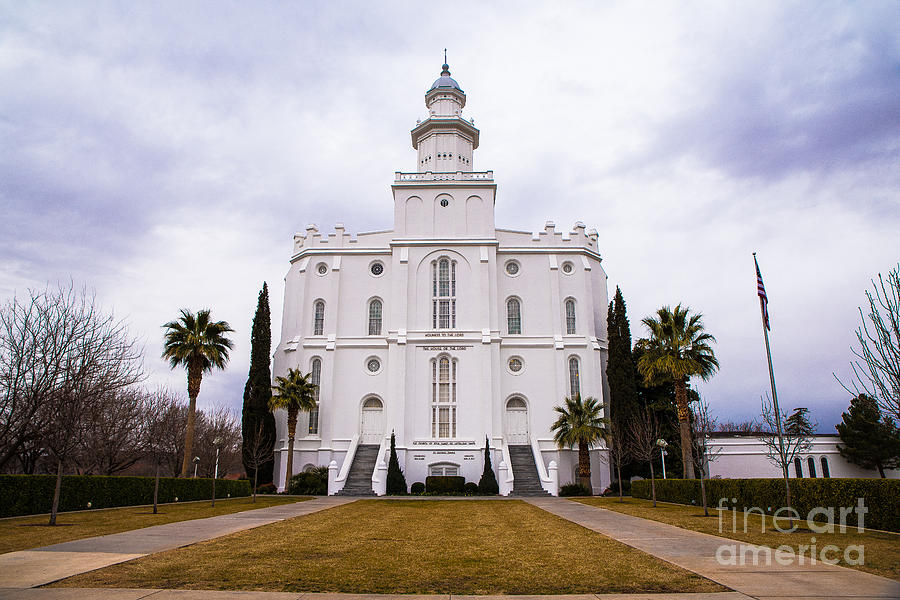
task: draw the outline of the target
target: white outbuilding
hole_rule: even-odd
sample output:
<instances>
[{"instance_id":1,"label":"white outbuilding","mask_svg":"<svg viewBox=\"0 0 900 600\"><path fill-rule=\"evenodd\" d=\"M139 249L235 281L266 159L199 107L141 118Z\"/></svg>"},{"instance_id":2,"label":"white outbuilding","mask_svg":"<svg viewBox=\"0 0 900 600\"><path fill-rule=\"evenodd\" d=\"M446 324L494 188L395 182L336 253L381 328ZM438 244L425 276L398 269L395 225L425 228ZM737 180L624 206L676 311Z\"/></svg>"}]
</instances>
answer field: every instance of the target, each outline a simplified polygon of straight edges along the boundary
<instances>
[{"instance_id":1,"label":"white outbuilding","mask_svg":"<svg viewBox=\"0 0 900 600\"><path fill-rule=\"evenodd\" d=\"M477 483L482 473L485 441L490 443L493 466L502 494L557 493L559 486L576 480L577 450L558 449L552 439L553 408L570 395L592 396L608 405L606 378L607 276L602 267L597 232L580 223L560 231L549 220L539 233L496 228L494 218L497 187L492 171L474 171L474 152L479 146L480 131L462 115L467 97L444 64L441 74L424 96L429 115L411 130L411 142L417 153L415 170L394 173L392 229L351 235L340 223L328 234L311 225L296 235L286 278L282 335L274 356L274 376L297 367L318 385L318 409L299 416L293 461L295 473L316 465L330 465L329 493L384 493L390 436L394 431L400 465L409 485L431 475L458 475ZM286 414L278 413L275 482L284 485L287 451ZM597 492L608 486L609 472L597 449L592 450L592 485Z\"/></svg>"}]
</instances>

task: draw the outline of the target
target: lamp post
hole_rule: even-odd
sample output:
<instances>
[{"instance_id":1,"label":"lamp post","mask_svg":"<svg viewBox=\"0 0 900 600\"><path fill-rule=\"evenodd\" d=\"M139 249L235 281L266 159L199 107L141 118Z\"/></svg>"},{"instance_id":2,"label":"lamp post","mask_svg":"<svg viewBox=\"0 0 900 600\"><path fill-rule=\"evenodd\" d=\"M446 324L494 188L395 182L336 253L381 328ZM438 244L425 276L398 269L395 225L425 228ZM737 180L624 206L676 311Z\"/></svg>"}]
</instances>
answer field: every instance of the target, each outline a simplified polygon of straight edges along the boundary
<instances>
[{"instance_id":1,"label":"lamp post","mask_svg":"<svg viewBox=\"0 0 900 600\"><path fill-rule=\"evenodd\" d=\"M200 462L200 458L196 456L193 458L194 468L193 478L196 479L197 477L197 472L198 466Z\"/></svg>"},{"instance_id":2,"label":"lamp post","mask_svg":"<svg viewBox=\"0 0 900 600\"><path fill-rule=\"evenodd\" d=\"M657 439L656 444L661 448L661 455L662 469L664 481L666 478L666 472L665 465L666 449L668 445L664 439Z\"/></svg>"},{"instance_id":3,"label":"lamp post","mask_svg":"<svg viewBox=\"0 0 900 600\"><path fill-rule=\"evenodd\" d=\"M212 485L212 507L216 506L215 505L215 494L216 482L218 470L219 452L220 446L222 442L221 438L216 437L213 441L216 451L214 471L214 475Z\"/></svg>"}]
</instances>

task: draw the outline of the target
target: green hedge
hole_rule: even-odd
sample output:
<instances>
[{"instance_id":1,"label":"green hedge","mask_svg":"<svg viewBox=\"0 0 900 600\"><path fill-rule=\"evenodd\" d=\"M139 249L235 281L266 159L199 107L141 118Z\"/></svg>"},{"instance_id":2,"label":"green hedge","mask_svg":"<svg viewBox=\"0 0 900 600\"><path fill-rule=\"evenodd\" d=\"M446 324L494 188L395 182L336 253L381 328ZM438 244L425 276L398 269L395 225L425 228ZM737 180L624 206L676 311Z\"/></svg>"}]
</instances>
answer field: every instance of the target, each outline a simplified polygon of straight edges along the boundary
<instances>
[{"instance_id":1,"label":"green hedge","mask_svg":"<svg viewBox=\"0 0 900 600\"><path fill-rule=\"evenodd\" d=\"M812 509L818 507L834 507L835 523L839 523L840 512L839 507L857 507L857 498L863 498L868 511L864 518L864 525L868 528L900 532L900 480L894 479L803 478L790 480L793 506L804 520ZM735 506L740 510L751 507L758 507L770 514L785 505L785 492L783 479L712 479L706 481L708 505L714 509L720 498L728 499L722 505L731 508ZM701 505L700 480L668 479L656 481L656 500L675 503ZM650 480L639 480L632 483L632 497L650 499ZM857 526L857 515L855 511L846 516L847 525ZM817 516L817 520L825 520L825 516Z\"/></svg>"},{"instance_id":2,"label":"green hedge","mask_svg":"<svg viewBox=\"0 0 900 600\"><path fill-rule=\"evenodd\" d=\"M92 509L153 504L154 477L96 476L71 476L62 477L59 507L60 512L87 509L89 501ZM56 480L56 475L0 475L0 517L50 513ZM160 478L158 501L162 503L197 500L210 499L212 495L212 479ZM217 479L216 484L216 498L250 496L250 481Z\"/></svg>"},{"instance_id":3,"label":"green hedge","mask_svg":"<svg viewBox=\"0 0 900 600\"><path fill-rule=\"evenodd\" d=\"M425 483L426 493L444 494L451 493L464 493L465 479L463 476L427 476Z\"/></svg>"}]
</instances>

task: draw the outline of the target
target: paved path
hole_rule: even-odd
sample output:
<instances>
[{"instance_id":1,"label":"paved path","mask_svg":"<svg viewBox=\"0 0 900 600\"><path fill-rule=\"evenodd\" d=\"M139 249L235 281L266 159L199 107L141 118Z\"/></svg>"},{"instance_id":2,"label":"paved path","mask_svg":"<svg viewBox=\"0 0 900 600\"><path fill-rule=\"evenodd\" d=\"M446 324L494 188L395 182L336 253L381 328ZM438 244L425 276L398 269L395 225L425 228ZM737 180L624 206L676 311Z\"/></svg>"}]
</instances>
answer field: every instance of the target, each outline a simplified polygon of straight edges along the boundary
<instances>
[{"instance_id":1,"label":"paved path","mask_svg":"<svg viewBox=\"0 0 900 600\"><path fill-rule=\"evenodd\" d=\"M12 588L31 588L71 576L161 551L173 549L294 517L301 516L355 501L357 498L333 497L320 497L313 500L233 513L225 515L148 527L120 533L77 540L29 550L0 554L0 590Z\"/></svg>"},{"instance_id":2,"label":"paved path","mask_svg":"<svg viewBox=\"0 0 900 600\"><path fill-rule=\"evenodd\" d=\"M900 582L847 568L822 564L780 565L773 560L771 565L722 566L715 558L717 549L724 544L740 546L741 542L683 529L673 526L559 498L534 498L525 500L544 510L717 582L731 589L760 600L795 598L811 599L900 598Z\"/></svg>"}]
</instances>

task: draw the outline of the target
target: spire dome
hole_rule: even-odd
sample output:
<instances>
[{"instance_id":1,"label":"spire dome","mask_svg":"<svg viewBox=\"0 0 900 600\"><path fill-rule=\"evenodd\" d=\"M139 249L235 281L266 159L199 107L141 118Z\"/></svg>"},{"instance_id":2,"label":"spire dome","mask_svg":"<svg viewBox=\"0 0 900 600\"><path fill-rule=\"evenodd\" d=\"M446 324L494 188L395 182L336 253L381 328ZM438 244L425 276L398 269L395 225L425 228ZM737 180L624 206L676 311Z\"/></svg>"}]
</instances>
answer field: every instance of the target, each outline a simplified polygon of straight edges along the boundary
<instances>
[{"instance_id":1,"label":"spire dome","mask_svg":"<svg viewBox=\"0 0 900 600\"><path fill-rule=\"evenodd\" d=\"M442 66L442 70L439 77L428 90L430 92L433 90L440 88L450 88L458 90L461 92L463 91L459 85L450 75L449 67L446 55L446 48L444 51L444 62Z\"/></svg>"}]
</instances>

